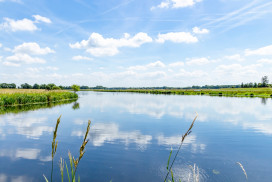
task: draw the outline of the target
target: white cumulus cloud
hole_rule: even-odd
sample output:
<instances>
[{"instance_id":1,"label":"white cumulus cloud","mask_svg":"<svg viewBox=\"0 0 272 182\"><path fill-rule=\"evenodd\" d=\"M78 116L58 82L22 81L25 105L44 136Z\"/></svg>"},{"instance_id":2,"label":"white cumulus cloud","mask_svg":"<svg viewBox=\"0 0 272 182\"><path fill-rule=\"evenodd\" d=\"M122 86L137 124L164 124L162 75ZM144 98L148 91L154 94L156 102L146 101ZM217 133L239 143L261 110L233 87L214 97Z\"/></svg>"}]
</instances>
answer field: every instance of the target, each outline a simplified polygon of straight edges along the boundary
<instances>
[{"instance_id":1,"label":"white cumulus cloud","mask_svg":"<svg viewBox=\"0 0 272 182\"><path fill-rule=\"evenodd\" d=\"M203 0L165 0L167 1L162 1L159 5L151 7L151 10L153 10L157 8L182 8L194 6L195 4L202 1Z\"/></svg>"},{"instance_id":2,"label":"white cumulus cloud","mask_svg":"<svg viewBox=\"0 0 272 182\"><path fill-rule=\"evenodd\" d=\"M4 63L3 61L3 65L10 66L17 66L17 67L24 63L25 64L45 63L47 62L43 59L39 57L33 57L33 55L45 55L50 53L54 53L56 52L48 47L42 48L35 42L30 42L28 43L24 43L20 45L13 47L15 48L11 51L15 54L14 55L8 56L6 57Z\"/></svg>"},{"instance_id":3,"label":"white cumulus cloud","mask_svg":"<svg viewBox=\"0 0 272 182\"><path fill-rule=\"evenodd\" d=\"M89 38L88 40L82 40L81 42L77 42L74 44L69 44L71 48L81 49L85 49L86 51L94 56L113 56L119 53L119 48L124 47L139 47L143 44L145 43L152 42L152 38L147 35L146 33L141 32L136 34L136 35L132 37L131 38L129 34L125 33L123 37L119 39L109 38L105 38L101 35L97 33L92 33Z\"/></svg>"},{"instance_id":4,"label":"white cumulus cloud","mask_svg":"<svg viewBox=\"0 0 272 182\"><path fill-rule=\"evenodd\" d=\"M31 57L30 55L26 54L17 53L11 56L6 57L6 61L10 62L21 63L31 64L34 63L43 63L47 62L43 59L36 57Z\"/></svg>"},{"instance_id":5,"label":"white cumulus cloud","mask_svg":"<svg viewBox=\"0 0 272 182\"><path fill-rule=\"evenodd\" d=\"M263 58L265 59L261 59L257 61L257 63L264 64L272 64L272 59L271 59Z\"/></svg>"},{"instance_id":6,"label":"white cumulus cloud","mask_svg":"<svg viewBox=\"0 0 272 182\"><path fill-rule=\"evenodd\" d=\"M201 29L198 27L194 27L193 29L193 33L198 34L208 34L209 32L209 30L207 29Z\"/></svg>"},{"instance_id":7,"label":"white cumulus cloud","mask_svg":"<svg viewBox=\"0 0 272 182\"><path fill-rule=\"evenodd\" d=\"M42 48L35 42L27 42L29 43L24 43L15 47L13 51L15 53L22 53L34 55L45 55L50 53L54 53L56 52L48 47Z\"/></svg>"},{"instance_id":8,"label":"white cumulus cloud","mask_svg":"<svg viewBox=\"0 0 272 182\"><path fill-rule=\"evenodd\" d=\"M229 65L220 65L215 68L215 72L221 74L225 74L230 76L231 75L240 75L238 76L245 75L255 75L259 73L257 69L263 66L260 64L253 64L244 66L240 64L231 64Z\"/></svg>"},{"instance_id":9,"label":"white cumulus cloud","mask_svg":"<svg viewBox=\"0 0 272 182\"><path fill-rule=\"evenodd\" d=\"M208 58L203 57L201 58L197 58L187 59L186 64L189 65L198 65L198 66L207 64L211 62Z\"/></svg>"},{"instance_id":10,"label":"white cumulus cloud","mask_svg":"<svg viewBox=\"0 0 272 182\"><path fill-rule=\"evenodd\" d=\"M169 67L179 67L184 66L184 62L173 62L175 63L171 63L170 62Z\"/></svg>"},{"instance_id":11,"label":"white cumulus cloud","mask_svg":"<svg viewBox=\"0 0 272 182\"><path fill-rule=\"evenodd\" d=\"M240 54L236 54L229 56L225 56L225 59L239 61L244 61L244 60L243 56L242 58Z\"/></svg>"},{"instance_id":12,"label":"white cumulus cloud","mask_svg":"<svg viewBox=\"0 0 272 182\"><path fill-rule=\"evenodd\" d=\"M45 17L43 17L39 15L35 15L33 16L35 20L31 20L26 18L20 20L16 20L9 18L5 17L4 20L4 22L0 24L0 29L2 29L8 31L16 32L17 31L28 31L32 32L38 30L38 27L34 24L42 22L47 23L51 23L51 20Z\"/></svg>"},{"instance_id":13,"label":"white cumulus cloud","mask_svg":"<svg viewBox=\"0 0 272 182\"><path fill-rule=\"evenodd\" d=\"M247 49L245 50L245 54L246 56L257 55L263 56L272 55L272 45L270 45L268 46L263 47L253 50Z\"/></svg>"},{"instance_id":14,"label":"white cumulus cloud","mask_svg":"<svg viewBox=\"0 0 272 182\"><path fill-rule=\"evenodd\" d=\"M176 43L194 43L198 42L198 41L197 37L193 36L191 33L187 32L171 32L169 33L163 34L159 34L157 39L155 40L159 43L164 43L166 41L170 41Z\"/></svg>"},{"instance_id":15,"label":"white cumulus cloud","mask_svg":"<svg viewBox=\"0 0 272 182\"><path fill-rule=\"evenodd\" d=\"M92 58L84 56L79 55L77 56L73 56L72 59L76 61L83 60L90 60L88 61L94 60Z\"/></svg>"},{"instance_id":16,"label":"white cumulus cloud","mask_svg":"<svg viewBox=\"0 0 272 182\"><path fill-rule=\"evenodd\" d=\"M153 62L145 65L137 65L128 67L128 70L134 70L134 71L138 70L139 71L143 71L148 69L157 68L164 68L165 66L165 64L164 63L160 61L155 61L157 62Z\"/></svg>"}]
</instances>

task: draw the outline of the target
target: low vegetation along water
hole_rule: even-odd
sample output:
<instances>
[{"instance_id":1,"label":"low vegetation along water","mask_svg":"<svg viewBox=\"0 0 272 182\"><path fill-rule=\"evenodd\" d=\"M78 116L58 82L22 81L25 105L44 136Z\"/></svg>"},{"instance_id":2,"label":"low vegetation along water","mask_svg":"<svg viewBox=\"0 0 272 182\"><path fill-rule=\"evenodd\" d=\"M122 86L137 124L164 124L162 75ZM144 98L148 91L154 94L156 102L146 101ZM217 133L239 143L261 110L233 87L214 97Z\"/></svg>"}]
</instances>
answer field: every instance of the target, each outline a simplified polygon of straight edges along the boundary
<instances>
[{"instance_id":1,"label":"low vegetation along water","mask_svg":"<svg viewBox=\"0 0 272 182\"><path fill-rule=\"evenodd\" d=\"M220 89L88 89L90 90L102 92L128 92L135 93L156 94L165 94L184 95L202 95L219 96L240 97L258 97L265 98L272 97L272 88L224 88Z\"/></svg>"},{"instance_id":2,"label":"low vegetation along water","mask_svg":"<svg viewBox=\"0 0 272 182\"><path fill-rule=\"evenodd\" d=\"M192 182L192 169L188 166L198 166L200 181L247 181L239 163L243 165L248 177L248 181L271 181L272 177L271 155L272 151L272 113L272 98L219 97L178 95L158 95L131 93L85 92L79 92L79 98L76 102L59 105L49 108L45 107L25 110L20 113L18 107L15 114L11 109L6 112L2 111L0 117L0 179L5 182L14 181L44 181L44 175L50 178L52 134L58 117L62 115L58 130L58 148L54 158L54 181L60 181L61 177L59 170L59 161L61 156L68 163L68 150L74 155L78 154L85 133L88 120L92 121L88 137L90 141L86 146L86 151L76 172L82 181L128 182L149 181L163 181L167 172L166 167L169 154L172 148L174 154L178 147L183 133L186 132L197 112L199 116L190 135L186 139L184 144L173 166L173 175L183 181L188 181L188 176Z\"/></svg>"},{"instance_id":3,"label":"low vegetation along water","mask_svg":"<svg viewBox=\"0 0 272 182\"><path fill-rule=\"evenodd\" d=\"M21 89L23 90L13 89L1 89L0 92L0 107L7 106L25 105L28 104L39 104L48 103L61 102L67 100L77 99L78 95L75 93L67 91L56 91L36 90L29 90Z\"/></svg>"}]
</instances>

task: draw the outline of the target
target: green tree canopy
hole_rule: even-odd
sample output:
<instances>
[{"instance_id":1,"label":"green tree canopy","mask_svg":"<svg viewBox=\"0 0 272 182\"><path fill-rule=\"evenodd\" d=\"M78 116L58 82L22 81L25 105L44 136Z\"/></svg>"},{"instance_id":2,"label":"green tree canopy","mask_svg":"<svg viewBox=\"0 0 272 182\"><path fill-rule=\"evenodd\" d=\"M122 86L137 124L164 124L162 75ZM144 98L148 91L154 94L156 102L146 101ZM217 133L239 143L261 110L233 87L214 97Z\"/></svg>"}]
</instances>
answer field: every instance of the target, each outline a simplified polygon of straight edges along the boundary
<instances>
[{"instance_id":1,"label":"green tree canopy","mask_svg":"<svg viewBox=\"0 0 272 182\"><path fill-rule=\"evenodd\" d=\"M75 85L75 84L71 86L72 90L75 92L79 91L80 90L80 86L79 85Z\"/></svg>"}]
</instances>

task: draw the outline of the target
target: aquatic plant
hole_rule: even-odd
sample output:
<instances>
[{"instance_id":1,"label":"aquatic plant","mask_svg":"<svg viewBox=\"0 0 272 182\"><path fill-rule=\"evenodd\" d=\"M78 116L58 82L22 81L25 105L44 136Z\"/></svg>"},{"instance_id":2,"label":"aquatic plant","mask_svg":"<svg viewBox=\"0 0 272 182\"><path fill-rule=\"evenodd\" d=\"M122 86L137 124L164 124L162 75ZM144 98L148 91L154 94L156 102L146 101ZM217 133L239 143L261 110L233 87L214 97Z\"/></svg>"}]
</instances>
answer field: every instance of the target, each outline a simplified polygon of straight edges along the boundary
<instances>
[{"instance_id":1,"label":"aquatic plant","mask_svg":"<svg viewBox=\"0 0 272 182\"><path fill-rule=\"evenodd\" d=\"M178 149L170 166L169 168L169 164L171 157L172 153L172 149L171 149L168 160L167 165L167 173L164 179L164 182L166 182L166 181L168 177L170 172L171 172L171 182L172 182L176 181L174 179L172 168L175 161L181 149L183 143L187 136L189 136L192 131L192 129L196 120L198 116L198 115L197 113L194 119L189 128L183 136L182 134L181 142Z\"/></svg>"},{"instance_id":2,"label":"aquatic plant","mask_svg":"<svg viewBox=\"0 0 272 182\"><path fill-rule=\"evenodd\" d=\"M91 121L89 119L88 123L84 138L79 150L79 157L75 159L75 158L69 151L68 154L70 165L70 173L66 162L65 162L63 158L60 158L60 168L61 178L62 182L63 182L64 176L63 177L64 165L64 163L67 171L67 175L69 182L76 182L76 172L80 161L84 155L85 153L85 148L89 140L87 139L88 133L89 135ZM58 141L56 140L58 128L60 121L61 115L57 120L55 128L53 134L52 147L52 151L51 155L52 159L51 174L51 182L53 181L53 167L54 157L56 153L58 144ZM48 182L48 180L45 175L43 175L45 179L46 182ZM78 182L80 182L80 178L78 175ZM70 177L71 175L71 179Z\"/></svg>"},{"instance_id":3,"label":"aquatic plant","mask_svg":"<svg viewBox=\"0 0 272 182\"><path fill-rule=\"evenodd\" d=\"M68 154L70 163L70 167L71 175L72 182L75 182L76 180L76 173L78 166L78 165L80 161L84 155L85 154L85 150L86 144L87 144L89 140L87 138L88 134L90 130L90 126L91 122L89 119L88 123L84 138L81 146L79 152L79 157L75 159L69 151ZM70 182L70 175L68 173L68 168L66 163L67 173L69 181ZM78 179L79 180L80 180L79 176Z\"/></svg>"},{"instance_id":4,"label":"aquatic plant","mask_svg":"<svg viewBox=\"0 0 272 182\"><path fill-rule=\"evenodd\" d=\"M242 170L246 178L247 179L248 179L247 174L243 166L240 162L236 162L240 167Z\"/></svg>"}]
</instances>

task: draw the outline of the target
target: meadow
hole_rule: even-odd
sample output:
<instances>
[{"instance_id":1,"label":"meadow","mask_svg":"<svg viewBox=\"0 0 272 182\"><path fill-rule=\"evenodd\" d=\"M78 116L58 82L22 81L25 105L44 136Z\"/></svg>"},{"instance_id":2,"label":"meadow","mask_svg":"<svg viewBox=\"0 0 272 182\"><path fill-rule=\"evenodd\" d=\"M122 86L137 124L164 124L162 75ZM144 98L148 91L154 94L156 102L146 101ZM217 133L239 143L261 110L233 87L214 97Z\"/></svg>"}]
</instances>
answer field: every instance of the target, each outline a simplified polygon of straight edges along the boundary
<instances>
[{"instance_id":1,"label":"meadow","mask_svg":"<svg viewBox=\"0 0 272 182\"><path fill-rule=\"evenodd\" d=\"M156 94L166 94L187 95L202 95L219 96L240 97L263 97L267 98L268 97L272 97L272 88L225 88L221 89L125 89L121 90L115 89L94 89L91 91L110 92L132 92L137 93Z\"/></svg>"},{"instance_id":2,"label":"meadow","mask_svg":"<svg viewBox=\"0 0 272 182\"><path fill-rule=\"evenodd\" d=\"M19 105L32 104L49 103L62 101L66 100L77 99L78 95L77 94L72 92L59 90L49 91L45 90L27 89L0 89L0 106L14 106Z\"/></svg>"}]
</instances>

